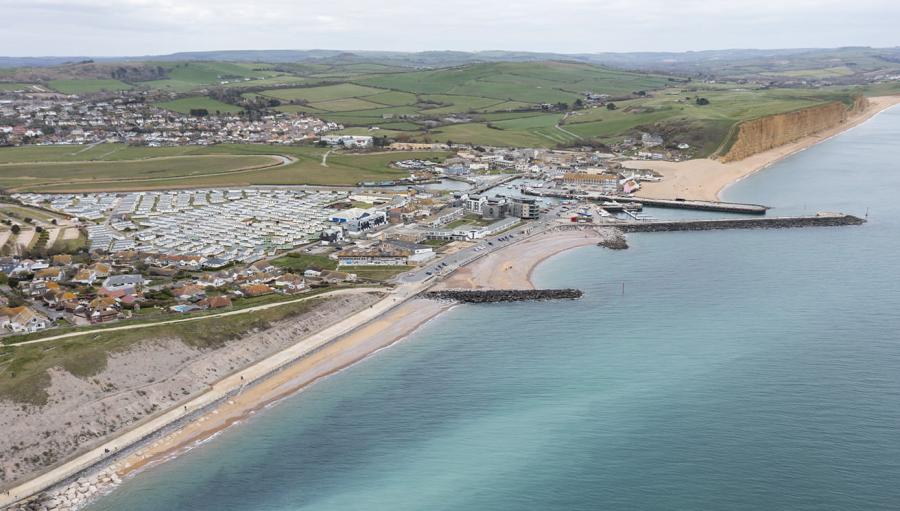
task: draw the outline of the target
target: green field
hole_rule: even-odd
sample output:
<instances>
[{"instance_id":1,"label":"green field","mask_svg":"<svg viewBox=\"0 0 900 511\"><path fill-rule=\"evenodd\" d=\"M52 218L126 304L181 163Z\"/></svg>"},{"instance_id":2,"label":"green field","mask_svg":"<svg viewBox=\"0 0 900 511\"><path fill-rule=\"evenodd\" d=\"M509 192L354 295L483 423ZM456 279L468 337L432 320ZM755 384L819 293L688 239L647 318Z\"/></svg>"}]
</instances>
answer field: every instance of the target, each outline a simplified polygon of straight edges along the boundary
<instances>
[{"instance_id":1,"label":"green field","mask_svg":"<svg viewBox=\"0 0 900 511\"><path fill-rule=\"evenodd\" d=\"M221 102L211 98L203 96L192 96L155 104L156 106L184 114L189 114L192 109L206 109L210 114L225 113L237 113L241 111L240 107Z\"/></svg>"},{"instance_id":2,"label":"green field","mask_svg":"<svg viewBox=\"0 0 900 511\"><path fill-rule=\"evenodd\" d=\"M0 82L0 92L9 92L23 90L27 90L31 89L33 85L31 84L16 82Z\"/></svg>"},{"instance_id":3,"label":"green field","mask_svg":"<svg viewBox=\"0 0 900 511\"><path fill-rule=\"evenodd\" d=\"M260 94L287 101L306 101L311 103L328 101L340 99L363 97L368 95L372 95L384 92L378 89L356 85L351 83L344 83L344 84L315 87L287 89L280 89L264 91Z\"/></svg>"},{"instance_id":4,"label":"green field","mask_svg":"<svg viewBox=\"0 0 900 511\"><path fill-rule=\"evenodd\" d=\"M846 101L850 98L849 94L833 93L811 90L782 89L760 90L735 88L713 88L702 90L668 89L654 94L650 97L617 102L617 110L599 108L578 112L569 118L563 126L566 130L587 139L594 139L606 143L619 142L625 135L634 135L641 131L651 131L665 134L667 140L674 142L685 142L698 149L697 156L705 156L714 152L722 143L731 127L741 121L777 113L785 112L837 100ZM695 103L698 96L708 99L709 104L701 106Z\"/></svg>"},{"instance_id":5,"label":"green field","mask_svg":"<svg viewBox=\"0 0 900 511\"><path fill-rule=\"evenodd\" d=\"M67 146L0 148L0 162L11 162L0 165L0 186L9 191L71 192L182 188L191 187L215 187L265 185L354 185L362 181L390 180L408 176L408 172L388 167L390 162L408 158L442 159L448 155L442 152L399 152L364 154L350 154L332 153L327 160L327 168L321 165L322 156L329 150L324 148L301 146L274 147L263 145L235 145L166 147L162 148L130 147L119 144L103 144L91 148ZM281 161L271 155L283 155L294 160L290 164L273 166Z\"/></svg>"},{"instance_id":6,"label":"green field","mask_svg":"<svg viewBox=\"0 0 900 511\"><path fill-rule=\"evenodd\" d=\"M72 79L70 80L52 80L48 82L48 86L52 89L65 94L80 94L106 91L111 92L131 89L132 86L119 80L105 79Z\"/></svg>"},{"instance_id":7,"label":"green field","mask_svg":"<svg viewBox=\"0 0 900 511\"><path fill-rule=\"evenodd\" d=\"M226 178L231 173L263 168L277 163L273 158L263 156L219 155L181 156L129 161L103 162L67 162L25 163L0 165L0 187L10 191L28 190L33 191L71 191L137 189L144 187L156 187L157 183L175 184L179 181L189 181L193 178L215 176Z\"/></svg>"}]
</instances>

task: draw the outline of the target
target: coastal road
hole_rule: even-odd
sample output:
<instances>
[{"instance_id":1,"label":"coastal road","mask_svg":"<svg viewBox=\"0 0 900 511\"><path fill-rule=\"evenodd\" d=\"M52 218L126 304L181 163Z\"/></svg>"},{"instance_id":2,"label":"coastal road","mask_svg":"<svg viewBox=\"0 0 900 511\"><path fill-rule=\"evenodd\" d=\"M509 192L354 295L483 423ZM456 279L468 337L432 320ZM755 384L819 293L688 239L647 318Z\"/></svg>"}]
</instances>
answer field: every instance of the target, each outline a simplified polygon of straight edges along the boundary
<instances>
[{"instance_id":1,"label":"coastal road","mask_svg":"<svg viewBox=\"0 0 900 511\"><path fill-rule=\"evenodd\" d=\"M212 385L208 391L130 430L82 455L39 476L10 489L5 493L0 493L0 509L20 500L39 493L98 464L114 453L136 444L165 427L216 404L242 389L245 385L258 380L362 326L367 323L380 317L395 307L429 287L426 283L400 284L385 298L366 308L314 334L286 349L229 376ZM276 306L281 304L269 304L261 307Z\"/></svg>"},{"instance_id":2,"label":"coastal road","mask_svg":"<svg viewBox=\"0 0 900 511\"><path fill-rule=\"evenodd\" d=\"M22 342L2 345L8 347L15 347L42 343L90 334L110 332L148 328L171 324L189 322L250 313L290 304L297 303L313 299L349 294L355 294L378 291L380 288L352 288L340 289L319 294L291 300L276 302L214 314L183 318L150 323L145 323L107 328L90 329L63 334Z\"/></svg>"}]
</instances>

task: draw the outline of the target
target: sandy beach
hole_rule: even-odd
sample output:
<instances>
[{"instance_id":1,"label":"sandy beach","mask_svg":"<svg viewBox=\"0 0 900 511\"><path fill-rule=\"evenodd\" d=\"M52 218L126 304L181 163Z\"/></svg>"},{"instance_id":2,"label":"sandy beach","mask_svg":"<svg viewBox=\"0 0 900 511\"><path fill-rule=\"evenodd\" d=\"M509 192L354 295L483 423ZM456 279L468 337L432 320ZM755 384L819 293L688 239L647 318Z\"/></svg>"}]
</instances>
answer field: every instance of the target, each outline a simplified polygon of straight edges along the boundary
<instances>
[{"instance_id":1,"label":"sandy beach","mask_svg":"<svg viewBox=\"0 0 900 511\"><path fill-rule=\"evenodd\" d=\"M244 420L257 411L302 389L307 386L407 337L422 325L451 307L449 303L413 298L272 376L257 383L198 419L118 462L115 468L120 477L126 477L147 466L179 454L235 423ZM558 231L542 234L495 252L458 271L443 282L436 284L433 289L487 288L504 289L534 289L530 278L533 271L539 264L552 256L573 248L589 245L596 245L600 238L594 230L580 231Z\"/></svg>"},{"instance_id":2,"label":"sandy beach","mask_svg":"<svg viewBox=\"0 0 900 511\"><path fill-rule=\"evenodd\" d=\"M422 299L412 299L377 319L341 338L270 377L244 390L223 404L180 429L167 435L116 464L118 475L125 477L150 464L164 460L183 452L220 431L251 416L256 412L320 379L351 365L401 339L427 321L448 308L448 304Z\"/></svg>"},{"instance_id":3,"label":"sandy beach","mask_svg":"<svg viewBox=\"0 0 900 511\"><path fill-rule=\"evenodd\" d=\"M623 164L629 168L648 168L658 172L663 176L662 182L644 182L638 196L649 198L678 198L708 200L720 200L720 195L726 187L787 157L843 132L864 122L880 112L900 103L900 96L868 97L869 104L863 111L849 118L846 122L832 128L779 147L753 155L742 160L726 163L708 158L678 162L658 161L628 161Z\"/></svg>"},{"instance_id":4,"label":"sandy beach","mask_svg":"<svg viewBox=\"0 0 900 511\"><path fill-rule=\"evenodd\" d=\"M534 285L531 281L531 273L541 262L554 255L570 249L588 245L596 245L600 239L594 230L573 231L556 231L535 236L522 242L487 255L459 270L443 281L434 286L433 290L452 289L533 289Z\"/></svg>"}]
</instances>

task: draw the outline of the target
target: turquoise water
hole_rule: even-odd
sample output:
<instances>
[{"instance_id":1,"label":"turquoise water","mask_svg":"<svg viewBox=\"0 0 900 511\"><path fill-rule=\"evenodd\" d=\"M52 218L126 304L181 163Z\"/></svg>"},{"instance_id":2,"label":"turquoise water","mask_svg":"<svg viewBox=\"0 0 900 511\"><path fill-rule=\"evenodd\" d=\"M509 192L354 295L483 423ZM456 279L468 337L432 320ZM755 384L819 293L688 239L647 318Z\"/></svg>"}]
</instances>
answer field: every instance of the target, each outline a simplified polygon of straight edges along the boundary
<instances>
[{"instance_id":1,"label":"turquoise water","mask_svg":"<svg viewBox=\"0 0 900 511\"><path fill-rule=\"evenodd\" d=\"M589 247L561 254L540 267L535 278L540 286L577 286L587 293L581 301L457 307L424 326L409 339L286 400L176 460L147 470L95 504L91 510L585 510L608 509L851 510L896 509L900 500L900 236L900 109L894 109L855 129L751 177L729 189L726 199L773 204L774 214L839 210L871 215L863 227L632 235L630 250L618 252Z\"/></svg>"}]
</instances>

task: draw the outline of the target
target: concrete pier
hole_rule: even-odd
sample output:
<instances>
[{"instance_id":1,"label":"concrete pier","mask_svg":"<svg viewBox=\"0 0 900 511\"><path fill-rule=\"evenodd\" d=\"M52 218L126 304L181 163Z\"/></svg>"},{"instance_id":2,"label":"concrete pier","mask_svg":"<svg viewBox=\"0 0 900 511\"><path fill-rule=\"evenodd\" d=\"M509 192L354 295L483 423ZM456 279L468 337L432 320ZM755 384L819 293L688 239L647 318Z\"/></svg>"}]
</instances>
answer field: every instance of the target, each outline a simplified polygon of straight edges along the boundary
<instances>
[{"instance_id":1,"label":"concrete pier","mask_svg":"<svg viewBox=\"0 0 900 511\"><path fill-rule=\"evenodd\" d=\"M696 200L674 199L651 199L636 197L625 197L609 195L595 194L589 194L588 197L593 200L610 200L627 201L639 203L649 207L696 210L716 212L738 213L745 214L764 215L769 208L763 205L725 202Z\"/></svg>"}]
</instances>

